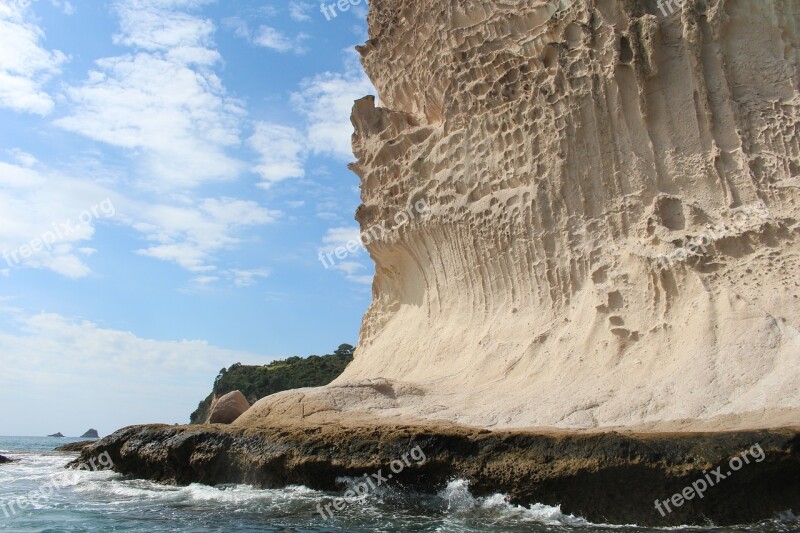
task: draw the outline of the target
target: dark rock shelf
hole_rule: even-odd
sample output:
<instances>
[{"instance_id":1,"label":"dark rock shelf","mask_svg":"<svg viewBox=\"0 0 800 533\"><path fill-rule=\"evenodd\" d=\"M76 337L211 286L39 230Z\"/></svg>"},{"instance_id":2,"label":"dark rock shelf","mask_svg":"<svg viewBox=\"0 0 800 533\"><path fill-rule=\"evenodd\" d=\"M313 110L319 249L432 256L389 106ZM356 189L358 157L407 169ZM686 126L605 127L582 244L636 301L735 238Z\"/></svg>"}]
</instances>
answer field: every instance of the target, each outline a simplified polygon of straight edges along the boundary
<instances>
[{"instance_id":1,"label":"dark rock shelf","mask_svg":"<svg viewBox=\"0 0 800 533\"><path fill-rule=\"evenodd\" d=\"M454 478L467 479L474 496L506 493L512 503L526 506L536 503L561 506L563 512L581 516L594 523L652 525L709 524L726 525L758 522L787 510L800 511L800 431L791 429L702 434L555 433L516 431L491 431L452 425L342 427L338 425L248 428L216 426L156 426L127 427L85 448L74 465L108 451L118 472L141 478L181 485L197 482L206 484L245 483L271 489L297 483L319 490L337 490L336 477L361 475L383 469L418 445L428 458L423 464L411 464L390 482L394 487L425 492L436 492ZM723 473L729 471L729 460L756 446L764 452L761 461L751 461L707 490L702 498L694 498L662 517L653 503L669 499L719 467Z\"/></svg>"}]
</instances>

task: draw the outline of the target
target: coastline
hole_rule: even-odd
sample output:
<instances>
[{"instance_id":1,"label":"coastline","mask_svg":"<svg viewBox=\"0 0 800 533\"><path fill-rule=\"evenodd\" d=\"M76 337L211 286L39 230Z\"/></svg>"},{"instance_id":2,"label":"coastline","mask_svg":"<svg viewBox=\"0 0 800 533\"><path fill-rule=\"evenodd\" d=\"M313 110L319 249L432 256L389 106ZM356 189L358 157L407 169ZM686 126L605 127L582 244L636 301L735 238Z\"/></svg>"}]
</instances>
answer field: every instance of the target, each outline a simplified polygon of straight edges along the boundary
<instances>
[{"instance_id":1,"label":"coastline","mask_svg":"<svg viewBox=\"0 0 800 533\"><path fill-rule=\"evenodd\" d=\"M774 517L786 510L797 511L800 500L800 428L706 433L661 433L493 431L444 423L431 423L420 425L355 425L305 424L252 428L215 425L193 426L144 425L128 427L85 447L73 467L101 453L108 453L118 473L174 485L245 483L261 488L278 488L300 484L316 490L337 491L337 477L360 477L382 471L385 478L392 465L416 446L425 453L425 462L408 464L388 483L405 490L432 494L454 479L466 479L474 496L504 493L512 504L527 506L537 503L561 507L562 511L596 523L654 526L749 524ZM701 479L709 479L716 470L725 478L707 487L701 496L659 512L654 502L669 502ZM755 446L764 453L760 461L752 460L730 473L730 463Z\"/></svg>"}]
</instances>

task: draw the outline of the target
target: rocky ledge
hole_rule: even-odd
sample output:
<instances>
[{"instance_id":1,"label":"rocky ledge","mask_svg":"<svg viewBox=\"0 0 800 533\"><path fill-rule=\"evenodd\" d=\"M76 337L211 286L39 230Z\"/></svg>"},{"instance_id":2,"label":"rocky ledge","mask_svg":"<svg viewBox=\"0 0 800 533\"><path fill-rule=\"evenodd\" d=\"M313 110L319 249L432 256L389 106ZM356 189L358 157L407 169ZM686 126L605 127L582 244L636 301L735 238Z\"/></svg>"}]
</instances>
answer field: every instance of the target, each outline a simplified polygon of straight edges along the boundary
<instances>
[{"instance_id":1,"label":"rocky ledge","mask_svg":"<svg viewBox=\"0 0 800 533\"><path fill-rule=\"evenodd\" d=\"M391 464L419 446L426 460L410 464L386 483L399 489L424 492L435 492L454 478L468 479L473 495L507 494L511 502L526 506L535 502L561 506L563 512L581 516L594 523L655 525L706 524L731 525L770 519L787 510L800 511L800 429L787 429L706 434L564 433L527 431L491 431L451 425L430 424L419 426L314 426L245 428L214 426L173 426L155 425L127 427L84 448L73 467L107 451L119 473L182 486L194 482L209 484L245 483L269 489L298 483L319 490L337 490L336 477L389 474Z\"/></svg>"},{"instance_id":2,"label":"rocky ledge","mask_svg":"<svg viewBox=\"0 0 800 533\"><path fill-rule=\"evenodd\" d=\"M81 441L70 443L56 447L53 451L62 452L81 452L84 448L97 442L96 440L88 440L84 441Z\"/></svg>"},{"instance_id":3,"label":"rocky ledge","mask_svg":"<svg viewBox=\"0 0 800 533\"><path fill-rule=\"evenodd\" d=\"M0 456L0 464L11 462L12 462L12 460L5 457L1 455Z\"/></svg>"}]
</instances>

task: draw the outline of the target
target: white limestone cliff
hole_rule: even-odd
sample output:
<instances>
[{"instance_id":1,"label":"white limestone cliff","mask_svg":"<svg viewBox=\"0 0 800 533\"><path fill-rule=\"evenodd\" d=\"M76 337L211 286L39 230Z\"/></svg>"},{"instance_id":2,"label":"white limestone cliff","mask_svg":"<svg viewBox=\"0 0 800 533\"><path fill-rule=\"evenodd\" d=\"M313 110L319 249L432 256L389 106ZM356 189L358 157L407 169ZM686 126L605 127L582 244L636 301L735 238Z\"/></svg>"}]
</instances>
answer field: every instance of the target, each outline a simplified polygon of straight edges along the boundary
<instances>
[{"instance_id":1,"label":"white limestone cliff","mask_svg":"<svg viewBox=\"0 0 800 533\"><path fill-rule=\"evenodd\" d=\"M361 179L362 201L356 217L365 231L377 224L393 225L396 215L423 200L428 211L367 245L376 268L372 303L364 319L354 362L330 387L282 393L259 401L236 424L256 424L278 416L319 420L364 415L451 421L486 427L729 429L797 424L800 404L800 4L795 0L689 0L668 17L654 0L372 0L369 40L360 50L365 68L380 94L380 108L371 97L355 103L354 170Z\"/></svg>"}]
</instances>

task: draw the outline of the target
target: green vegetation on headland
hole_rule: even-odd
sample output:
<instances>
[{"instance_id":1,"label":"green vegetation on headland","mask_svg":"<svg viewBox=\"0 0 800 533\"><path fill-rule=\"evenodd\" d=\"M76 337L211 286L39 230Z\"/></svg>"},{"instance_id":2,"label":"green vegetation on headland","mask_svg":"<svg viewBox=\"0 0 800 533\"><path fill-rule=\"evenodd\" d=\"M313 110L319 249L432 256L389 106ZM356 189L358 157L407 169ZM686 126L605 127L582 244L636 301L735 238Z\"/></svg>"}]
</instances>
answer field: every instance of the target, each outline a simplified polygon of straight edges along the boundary
<instances>
[{"instance_id":1,"label":"green vegetation on headland","mask_svg":"<svg viewBox=\"0 0 800 533\"><path fill-rule=\"evenodd\" d=\"M322 386L328 384L340 375L353 358L354 348L348 344L342 344L331 354L321 356L313 355L305 358L294 356L265 365L254 366L237 363L227 369L223 368L215 380L212 392L199 404L197 410L192 413L190 419L192 424L201 424L206 422L214 395L218 398L225 394L237 390L241 391L251 404L266 396L279 392L296 388Z\"/></svg>"}]
</instances>

